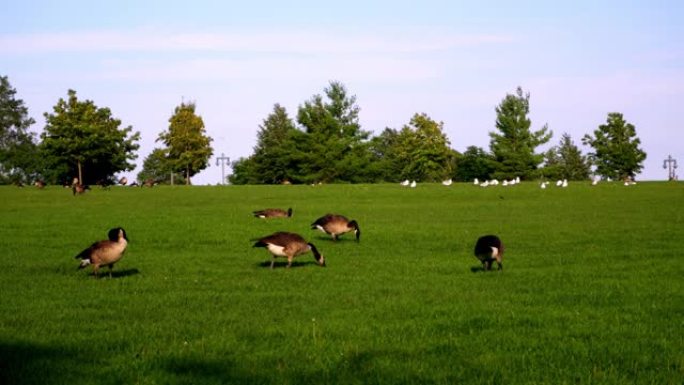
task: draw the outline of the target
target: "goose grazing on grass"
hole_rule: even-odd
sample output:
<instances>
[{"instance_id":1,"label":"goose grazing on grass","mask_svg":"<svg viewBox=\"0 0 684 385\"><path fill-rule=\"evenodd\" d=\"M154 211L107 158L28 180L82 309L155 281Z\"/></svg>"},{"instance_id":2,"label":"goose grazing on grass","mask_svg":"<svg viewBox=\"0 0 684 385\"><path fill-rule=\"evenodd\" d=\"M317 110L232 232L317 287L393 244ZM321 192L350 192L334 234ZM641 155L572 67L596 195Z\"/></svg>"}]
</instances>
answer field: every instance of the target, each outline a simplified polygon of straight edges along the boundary
<instances>
[{"instance_id":1,"label":"goose grazing on grass","mask_svg":"<svg viewBox=\"0 0 684 385\"><path fill-rule=\"evenodd\" d=\"M312 252L317 262L320 266L325 267L325 260L313 244L308 242L298 234L286 232L278 232L259 239L252 247L266 247L273 257L269 268L273 269L276 257L286 257L288 260L287 268L291 267L294 257L304 254L310 251Z\"/></svg>"},{"instance_id":2,"label":"goose grazing on grass","mask_svg":"<svg viewBox=\"0 0 684 385\"><path fill-rule=\"evenodd\" d=\"M354 220L350 220L343 216L334 214L326 214L326 215L318 219L311 224L311 229L317 229L331 235L335 242L339 236L353 230L355 234L357 243L360 239L360 234L361 234L358 223Z\"/></svg>"},{"instance_id":3,"label":"goose grazing on grass","mask_svg":"<svg viewBox=\"0 0 684 385\"><path fill-rule=\"evenodd\" d=\"M290 208L286 211L282 209L267 208L269 209L254 211L253 214L255 217L262 218L275 218L292 217L292 208Z\"/></svg>"},{"instance_id":4,"label":"goose grazing on grass","mask_svg":"<svg viewBox=\"0 0 684 385\"><path fill-rule=\"evenodd\" d=\"M85 268L89 265L93 265L93 273L97 279L99 268L105 266L109 266L109 274L111 279L114 264L122 258L127 246L128 241L125 230L120 227L109 230L108 235L109 240L103 240L95 243L74 257L81 260L79 269Z\"/></svg>"},{"instance_id":5,"label":"goose grazing on grass","mask_svg":"<svg viewBox=\"0 0 684 385\"><path fill-rule=\"evenodd\" d=\"M484 270L491 270L492 264L496 260L498 267L498 271L503 269L502 261L503 257L504 247L498 236L494 235L487 235L479 238L476 243L474 251L474 256L481 261Z\"/></svg>"}]
</instances>

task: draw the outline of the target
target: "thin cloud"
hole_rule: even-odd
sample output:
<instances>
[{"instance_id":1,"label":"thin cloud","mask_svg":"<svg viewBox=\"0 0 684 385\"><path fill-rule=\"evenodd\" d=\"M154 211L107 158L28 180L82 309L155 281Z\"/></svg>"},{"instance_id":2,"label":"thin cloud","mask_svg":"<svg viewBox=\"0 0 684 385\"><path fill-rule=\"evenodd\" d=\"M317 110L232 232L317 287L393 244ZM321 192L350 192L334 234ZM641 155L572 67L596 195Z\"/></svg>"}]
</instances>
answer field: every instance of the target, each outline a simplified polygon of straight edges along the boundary
<instances>
[{"instance_id":1,"label":"thin cloud","mask_svg":"<svg viewBox=\"0 0 684 385\"><path fill-rule=\"evenodd\" d=\"M405 53L439 51L460 47L509 43L515 40L512 36L507 36L492 34L461 34L435 29L424 28L398 32L390 29L359 32L306 30L254 32L198 32L190 33L178 32L172 33L142 29L131 32L121 31L96 31L10 35L0 36L1 55L90 52L186 52L190 51L231 53L235 52L268 53L273 52L296 53L362 53L366 52L381 53Z\"/></svg>"}]
</instances>

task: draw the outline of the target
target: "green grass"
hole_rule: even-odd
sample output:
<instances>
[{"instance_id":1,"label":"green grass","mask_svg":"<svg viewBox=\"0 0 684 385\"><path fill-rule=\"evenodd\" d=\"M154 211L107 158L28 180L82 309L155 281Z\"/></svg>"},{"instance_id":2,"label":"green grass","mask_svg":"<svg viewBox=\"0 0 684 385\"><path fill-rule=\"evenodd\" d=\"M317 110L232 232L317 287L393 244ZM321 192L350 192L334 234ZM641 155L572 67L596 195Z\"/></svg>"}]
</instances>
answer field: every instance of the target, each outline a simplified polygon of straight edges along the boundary
<instances>
[{"instance_id":1,"label":"green grass","mask_svg":"<svg viewBox=\"0 0 684 385\"><path fill-rule=\"evenodd\" d=\"M0 381L4 384L398 384L684 384L684 267L681 253L684 236L684 184L643 182L635 186L572 184L566 189L540 189L530 182L512 187L480 188L465 183L448 187L423 184L414 189L391 185L262 186L124 188L96 189L76 198L66 189L0 188ZM124 226L130 239L128 251L110 278L94 279L87 271L79 270L73 256L115 226ZM325 256L328 268L317 267L311 254L298 257L293 268L267 269L271 257L263 248L252 248L253 239L279 230L296 231L313 241ZM482 272L471 252L476 238L487 233L497 233L506 245L504 272ZM336 243L308 226L314 219L331 211L358 220L363 234L359 244L350 233ZM294 208L293 218L266 221L253 218L250 211L268 207Z\"/></svg>"}]
</instances>

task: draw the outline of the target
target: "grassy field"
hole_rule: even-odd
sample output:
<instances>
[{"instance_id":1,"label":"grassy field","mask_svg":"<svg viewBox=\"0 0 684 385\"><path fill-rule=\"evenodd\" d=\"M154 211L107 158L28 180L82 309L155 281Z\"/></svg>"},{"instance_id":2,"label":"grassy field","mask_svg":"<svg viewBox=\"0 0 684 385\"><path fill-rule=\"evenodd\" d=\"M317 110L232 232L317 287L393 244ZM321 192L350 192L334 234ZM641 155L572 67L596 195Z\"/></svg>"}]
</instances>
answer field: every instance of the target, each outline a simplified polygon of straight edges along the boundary
<instances>
[{"instance_id":1,"label":"grassy field","mask_svg":"<svg viewBox=\"0 0 684 385\"><path fill-rule=\"evenodd\" d=\"M681 253L684 240L684 184L662 182L626 187L616 183L596 185L573 183L566 189L551 187L543 191L531 182L511 187L481 188L467 184L421 185L414 189L393 185L262 186L124 188L96 189L76 198L63 188L0 187L0 383L5 384L634 384L684 384L684 266ZM126 228L130 247L110 278L95 279L88 270L78 270L74 256L116 225ZM326 256L327 268L318 267L310 254L298 257L290 270L283 259L272 271L266 249L251 247L254 238L280 230L300 232ZM478 235L498 233L506 245L504 272L482 272L471 251ZM357 244L350 233L337 242L308 227L313 220L330 211L358 220L363 235ZM269 207L294 208L293 218L266 221L253 218L250 211Z\"/></svg>"}]
</instances>

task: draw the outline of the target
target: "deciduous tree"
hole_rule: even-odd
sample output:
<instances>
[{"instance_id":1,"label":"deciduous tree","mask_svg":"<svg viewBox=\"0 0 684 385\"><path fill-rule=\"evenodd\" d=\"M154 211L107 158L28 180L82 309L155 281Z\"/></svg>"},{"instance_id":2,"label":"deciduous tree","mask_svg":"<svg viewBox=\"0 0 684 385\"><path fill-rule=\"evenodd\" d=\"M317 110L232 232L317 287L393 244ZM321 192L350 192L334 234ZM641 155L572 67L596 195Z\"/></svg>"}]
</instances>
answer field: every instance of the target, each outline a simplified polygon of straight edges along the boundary
<instances>
[{"instance_id":1,"label":"deciduous tree","mask_svg":"<svg viewBox=\"0 0 684 385\"><path fill-rule=\"evenodd\" d=\"M213 139L206 134L204 123L202 118L195 113L196 108L195 103L183 103L176 107L174 113L169 120L170 125L168 130L161 133L157 141L162 141L167 147L167 158L174 172L183 172L186 184L191 184L191 177L207 167L210 158L213 153L211 143Z\"/></svg>"},{"instance_id":2,"label":"deciduous tree","mask_svg":"<svg viewBox=\"0 0 684 385\"><path fill-rule=\"evenodd\" d=\"M632 178L643 169L643 163L647 155L639 146L641 141L637 136L635 126L625 121L622 113L608 113L606 124L600 125L598 129L594 131L593 136L588 134L583 137L583 143L592 147L594 151L588 154L596 168L596 172L604 177L624 179Z\"/></svg>"},{"instance_id":3,"label":"deciduous tree","mask_svg":"<svg viewBox=\"0 0 684 385\"><path fill-rule=\"evenodd\" d=\"M185 183L185 179L181 175L174 172L171 163L168 158L166 149L156 148L143 160L143 169L137 174L137 180L142 183L151 179L158 183L167 184L171 184L171 174L175 173L173 183L180 184Z\"/></svg>"},{"instance_id":4,"label":"deciduous tree","mask_svg":"<svg viewBox=\"0 0 684 385\"><path fill-rule=\"evenodd\" d=\"M455 180L467 182L472 181L476 178L483 181L489 179L493 171L492 156L483 149L475 146L469 146L463 154L458 159L456 163Z\"/></svg>"},{"instance_id":5,"label":"deciduous tree","mask_svg":"<svg viewBox=\"0 0 684 385\"><path fill-rule=\"evenodd\" d=\"M136 166L129 162L137 157L134 153L140 146L136 143L141 135L137 132L132 133L132 126L120 129L121 121L112 117L110 109L97 107L92 100L79 101L75 90L69 90L67 100L60 98L53 109L53 113L45 113L46 125L41 137L41 149L47 163L47 173L52 182L68 180L77 175L80 182L88 184L111 180L115 173L132 169Z\"/></svg>"}]
</instances>

